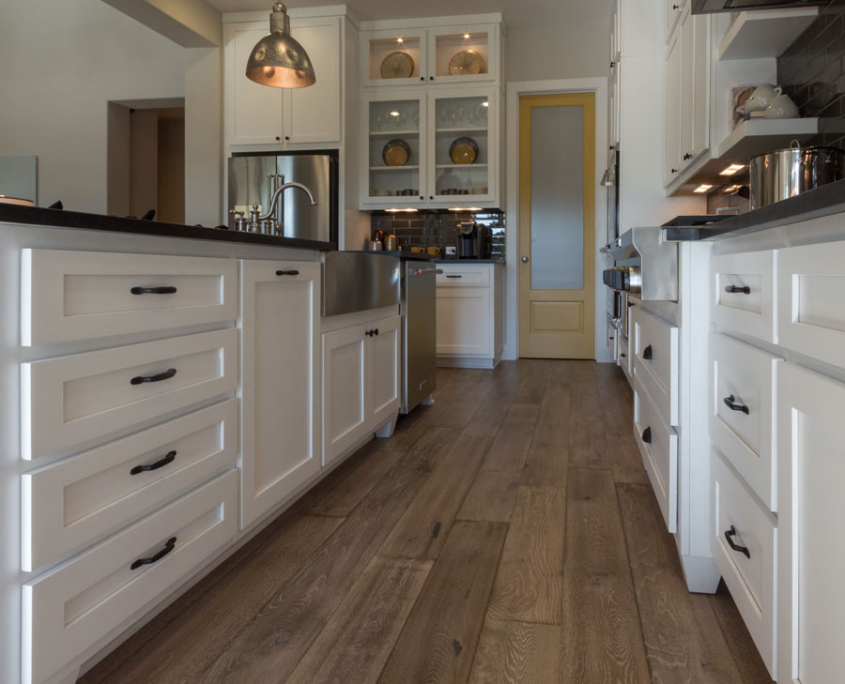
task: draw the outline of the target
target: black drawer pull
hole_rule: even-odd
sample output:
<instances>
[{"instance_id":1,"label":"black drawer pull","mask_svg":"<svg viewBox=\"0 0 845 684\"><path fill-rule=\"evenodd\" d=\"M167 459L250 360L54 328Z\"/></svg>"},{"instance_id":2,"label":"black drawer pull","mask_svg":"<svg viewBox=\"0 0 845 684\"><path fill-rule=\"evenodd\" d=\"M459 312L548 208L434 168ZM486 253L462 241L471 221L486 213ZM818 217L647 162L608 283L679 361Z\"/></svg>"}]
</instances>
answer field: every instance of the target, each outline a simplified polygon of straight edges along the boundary
<instances>
[{"instance_id":1,"label":"black drawer pull","mask_svg":"<svg viewBox=\"0 0 845 684\"><path fill-rule=\"evenodd\" d=\"M730 285L725 288L725 292L732 294L736 294L741 293L747 295L751 295L751 288L748 286L738 286Z\"/></svg>"},{"instance_id":2,"label":"black drawer pull","mask_svg":"<svg viewBox=\"0 0 845 684\"><path fill-rule=\"evenodd\" d=\"M370 337L377 336L379 335L379 330L377 329L371 329L373 330L366 331L365 334L366 335Z\"/></svg>"},{"instance_id":3,"label":"black drawer pull","mask_svg":"<svg viewBox=\"0 0 845 684\"><path fill-rule=\"evenodd\" d=\"M175 460L177 453L175 450L169 452L161 460L149 465L141 465L133 467L130 471L130 475L136 475L140 473L154 471L167 465Z\"/></svg>"},{"instance_id":4,"label":"black drawer pull","mask_svg":"<svg viewBox=\"0 0 845 684\"><path fill-rule=\"evenodd\" d=\"M653 356L653 352L652 347L653 346L649 345L644 348L642 355L643 359L648 360L652 360Z\"/></svg>"},{"instance_id":5,"label":"black drawer pull","mask_svg":"<svg viewBox=\"0 0 845 684\"><path fill-rule=\"evenodd\" d=\"M452 279L459 279L463 277L460 275L448 275L445 277Z\"/></svg>"},{"instance_id":6,"label":"black drawer pull","mask_svg":"<svg viewBox=\"0 0 845 684\"><path fill-rule=\"evenodd\" d=\"M177 373L176 369L171 368L164 372L153 376L137 376L131 379L131 385L139 385L145 383L151 383L163 381L174 377Z\"/></svg>"},{"instance_id":7,"label":"black drawer pull","mask_svg":"<svg viewBox=\"0 0 845 684\"><path fill-rule=\"evenodd\" d=\"M177 292L177 288L173 286L164 286L160 287L132 287L130 291L133 295L153 294L158 295L173 294Z\"/></svg>"},{"instance_id":8,"label":"black drawer pull","mask_svg":"<svg viewBox=\"0 0 845 684\"><path fill-rule=\"evenodd\" d=\"M297 270L277 270L276 273L277 276L295 276L299 275L300 272Z\"/></svg>"},{"instance_id":9,"label":"black drawer pull","mask_svg":"<svg viewBox=\"0 0 845 684\"><path fill-rule=\"evenodd\" d=\"M732 394L722 400L730 409L734 411L741 412L747 415L750 413L748 406L742 404L736 403L735 396Z\"/></svg>"},{"instance_id":10,"label":"black drawer pull","mask_svg":"<svg viewBox=\"0 0 845 684\"><path fill-rule=\"evenodd\" d=\"M377 337L379 334L379 329L376 328L374 331L374 333Z\"/></svg>"},{"instance_id":11,"label":"black drawer pull","mask_svg":"<svg viewBox=\"0 0 845 684\"><path fill-rule=\"evenodd\" d=\"M646 427L641 436L643 443L650 444L652 440L652 436L651 427Z\"/></svg>"},{"instance_id":12,"label":"black drawer pull","mask_svg":"<svg viewBox=\"0 0 845 684\"><path fill-rule=\"evenodd\" d=\"M724 535L729 545L733 550L744 554L748 558L750 559L750 552L748 548L744 546L739 545L733 541L733 537L737 534L736 528L732 525L729 530L725 531Z\"/></svg>"},{"instance_id":13,"label":"black drawer pull","mask_svg":"<svg viewBox=\"0 0 845 684\"><path fill-rule=\"evenodd\" d=\"M131 565L129 569L134 570L146 565L151 565L156 563L172 552L175 548L177 537L171 537L166 543L164 548L153 556L149 558L136 559Z\"/></svg>"}]
</instances>

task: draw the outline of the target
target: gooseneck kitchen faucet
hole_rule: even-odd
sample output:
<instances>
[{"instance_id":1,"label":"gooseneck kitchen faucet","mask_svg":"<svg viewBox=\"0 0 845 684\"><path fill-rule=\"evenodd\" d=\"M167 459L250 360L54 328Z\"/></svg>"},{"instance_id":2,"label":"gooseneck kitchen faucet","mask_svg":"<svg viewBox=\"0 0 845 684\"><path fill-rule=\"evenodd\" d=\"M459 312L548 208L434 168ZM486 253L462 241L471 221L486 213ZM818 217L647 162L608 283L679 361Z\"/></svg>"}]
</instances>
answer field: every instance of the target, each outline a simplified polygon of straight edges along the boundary
<instances>
[{"instance_id":1,"label":"gooseneck kitchen faucet","mask_svg":"<svg viewBox=\"0 0 845 684\"><path fill-rule=\"evenodd\" d=\"M309 198L311 206L317 205L312 192L305 184L294 181L281 184L274 192L269 203L270 208L267 213L261 215L258 203L254 203L250 212L249 232L268 232L263 228L270 228L269 233L284 235L284 231L283 216L277 214L277 204L279 198L284 191L289 188L297 188L307 194ZM275 219L271 220L275 213L277 215Z\"/></svg>"}]
</instances>

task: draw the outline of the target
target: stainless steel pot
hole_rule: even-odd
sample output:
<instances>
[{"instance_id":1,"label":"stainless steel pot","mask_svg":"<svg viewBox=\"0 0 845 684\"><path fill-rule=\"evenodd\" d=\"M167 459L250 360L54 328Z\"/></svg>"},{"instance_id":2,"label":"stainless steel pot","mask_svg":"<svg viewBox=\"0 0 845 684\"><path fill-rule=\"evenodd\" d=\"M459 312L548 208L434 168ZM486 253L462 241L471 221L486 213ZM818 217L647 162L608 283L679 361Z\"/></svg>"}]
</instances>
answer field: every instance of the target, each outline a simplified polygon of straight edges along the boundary
<instances>
[{"instance_id":1,"label":"stainless steel pot","mask_svg":"<svg viewBox=\"0 0 845 684\"><path fill-rule=\"evenodd\" d=\"M845 176L845 151L832 147L813 147L801 148L797 141L788 149L775 151L752 157L749 164L750 178L750 197L751 209L756 209L797 195L841 179Z\"/></svg>"}]
</instances>

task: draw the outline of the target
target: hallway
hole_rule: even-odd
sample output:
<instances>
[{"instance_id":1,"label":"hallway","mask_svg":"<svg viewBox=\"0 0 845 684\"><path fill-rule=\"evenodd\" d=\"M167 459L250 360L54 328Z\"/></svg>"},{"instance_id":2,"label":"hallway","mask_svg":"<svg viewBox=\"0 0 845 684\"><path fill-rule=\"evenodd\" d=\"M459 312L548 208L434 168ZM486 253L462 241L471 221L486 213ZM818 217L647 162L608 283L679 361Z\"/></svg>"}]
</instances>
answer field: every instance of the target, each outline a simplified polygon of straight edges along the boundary
<instances>
[{"instance_id":1,"label":"hallway","mask_svg":"<svg viewBox=\"0 0 845 684\"><path fill-rule=\"evenodd\" d=\"M673 539L666 531L632 434L632 392L617 367L592 362L524 360L502 363L496 370L440 369L435 406L420 408L400 422L394 437L369 443L241 549L82 678L83 684L283 684L438 684L442 683L503 684L689 684L762 684L772 682L724 585L714 597L687 593Z\"/></svg>"}]
</instances>

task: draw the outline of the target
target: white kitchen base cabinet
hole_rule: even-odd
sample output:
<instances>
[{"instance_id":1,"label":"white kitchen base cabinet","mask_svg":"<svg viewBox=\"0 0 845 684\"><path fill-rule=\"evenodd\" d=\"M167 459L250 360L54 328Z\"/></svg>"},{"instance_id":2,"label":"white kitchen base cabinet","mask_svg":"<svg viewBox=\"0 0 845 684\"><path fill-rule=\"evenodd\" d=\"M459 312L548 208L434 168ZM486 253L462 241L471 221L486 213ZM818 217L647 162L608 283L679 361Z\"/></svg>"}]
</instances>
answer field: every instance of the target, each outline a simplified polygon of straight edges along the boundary
<instances>
[{"instance_id":1,"label":"white kitchen base cabinet","mask_svg":"<svg viewBox=\"0 0 845 684\"><path fill-rule=\"evenodd\" d=\"M241 325L243 338L242 371L242 420L243 432L241 462L242 477L241 524L242 529L280 504L320 470L321 437L320 432L321 385L319 336L320 264L312 263L247 260L242 263L242 304Z\"/></svg>"},{"instance_id":2,"label":"white kitchen base cabinet","mask_svg":"<svg viewBox=\"0 0 845 684\"><path fill-rule=\"evenodd\" d=\"M234 469L154 513L64 564L24 585L22 599L22 684L42 684L54 677L69 663L90 649L100 646L142 614L148 606L231 542L237 531L238 474Z\"/></svg>"},{"instance_id":3,"label":"white kitchen base cabinet","mask_svg":"<svg viewBox=\"0 0 845 684\"><path fill-rule=\"evenodd\" d=\"M494 368L500 360L503 343L503 311L504 265L462 262L437 264L445 272L437 276L436 303L436 344L437 362L439 366Z\"/></svg>"},{"instance_id":4,"label":"white kitchen base cabinet","mask_svg":"<svg viewBox=\"0 0 845 684\"><path fill-rule=\"evenodd\" d=\"M361 324L323 334L323 389L324 401L323 424L323 465L328 465L346 453L368 435L395 419L400 405L400 381L401 317L392 317Z\"/></svg>"},{"instance_id":5,"label":"white kitchen base cabinet","mask_svg":"<svg viewBox=\"0 0 845 684\"><path fill-rule=\"evenodd\" d=\"M845 571L845 538L841 530L841 522L845 517L845 498L841 495L845 476L845 422L842 417L845 404L845 385L791 364L783 364L779 378L778 439L780 444L779 463L779 515L780 537L778 553L778 681L805 684L825 684L842 681L845 670L845 593L841 587Z\"/></svg>"}]
</instances>

